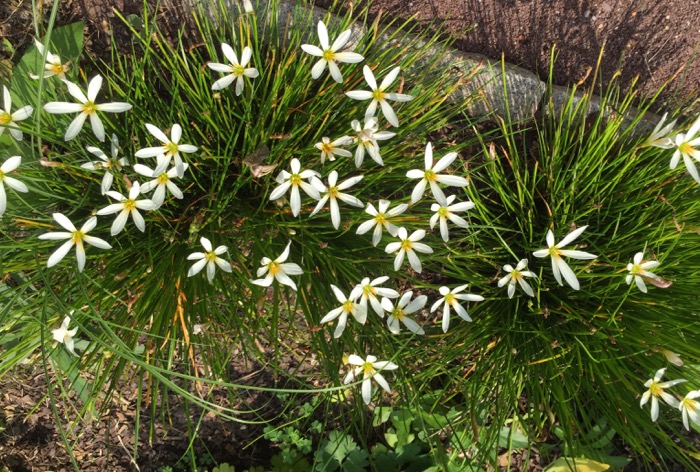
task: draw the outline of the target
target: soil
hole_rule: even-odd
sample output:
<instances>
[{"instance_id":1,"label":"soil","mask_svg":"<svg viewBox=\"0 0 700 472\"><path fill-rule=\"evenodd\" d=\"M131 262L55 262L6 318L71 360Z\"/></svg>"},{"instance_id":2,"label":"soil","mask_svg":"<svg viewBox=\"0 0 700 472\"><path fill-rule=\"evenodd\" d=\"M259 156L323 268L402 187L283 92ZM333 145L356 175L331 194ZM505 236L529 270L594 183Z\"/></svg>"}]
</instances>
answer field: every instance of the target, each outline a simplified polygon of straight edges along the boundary
<instances>
[{"instance_id":1,"label":"soil","mask_svg":"<svg viewBox=\"0 0 700 472\"><path fill-rule=\"evenodd\" d=\"M601 47L605 44L605 54L600 70L604 83L620 71L622 83L628 87L638 75L638 85L643 95L650 96L667 80L672 80L662 97L670 105L680 103L684 96L696 96L700 90L700 61L690 62L700 49L700 0L374 0L371 9L374 15L405 18L412 16L424 28L443 21L461 49L510 62L535 72L546 80L549 73L551 48L556 45L559 54L552 72L554 84L591 83L590 71L595 68ZM187 417L175 407L173 416L156 418L154 434L134 431L136 389L125 383L118 402L111 406L100 420L81 423L68 435L73 439L73 451L83 471L154 471L160 466L173 466L187 449L190 439L187 434ZM48 400L46 377L37 363L4 376L0 385L0 471L6 466L11 472L73 470ZM81 19L87 21L87 53L99 57L109 50L110 40L127 42L131 34L114 13L142 15L144 0L66 0L60 5L58 24L65 24ZM202 443L195 443L196 455L210 454L218 461L226 461L241 468L270 460L270 445L261 439L245 450L240 449L262 434L256 428L233 427L214 417L206 416L199 431ZM32 41L31 0L0 0L0 40L6 40L12 47L0 43L0 81L4 80L1 67L17 57ZM156 0L146 0L159 21L176 30L182 23L180 0L165 0L156 8ZM242 376L252 384L269 386L275 383L259 367L246 364L239 366ZM132 461L135 434L138 434L138 464ZM150 409L141 413L141 424L148 424ZM251 404L262 401L272 409L272 399L251 399ZM64 405L57 413L63 418L71 416ZM317 5L328 7L332 0L318 0ZM44 10L49 11L51 1L44 1ZM531 471L540 465L531 463Z\"/></svg>"}]
</instances>

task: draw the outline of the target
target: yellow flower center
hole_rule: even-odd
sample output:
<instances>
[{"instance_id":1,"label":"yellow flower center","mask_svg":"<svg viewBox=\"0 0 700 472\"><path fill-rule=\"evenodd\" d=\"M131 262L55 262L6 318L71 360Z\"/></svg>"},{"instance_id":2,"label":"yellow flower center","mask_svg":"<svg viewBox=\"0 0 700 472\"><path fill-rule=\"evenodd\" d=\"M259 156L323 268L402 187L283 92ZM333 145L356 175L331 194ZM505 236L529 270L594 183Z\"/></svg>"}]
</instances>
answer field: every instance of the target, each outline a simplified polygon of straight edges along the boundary
<instances>
[{"instance_id":1,"label":"yellow flower center","mask_svg":"<svg viewBox=\"0 0 700 472\"><path fill-rule=\"evenodd\" d=\"M392 311L391 315L395 318L401 322L406 315L404 311L400 308L396 308Z\"/></svg>"},{"instance_id":2,"label":"yellow flower center","mask_svg":"<svg viewBox=\"0 0 700 472\"><path fill-rule=\"evenodd\" d=\"M425 179L429 182L435 182L437 179L437 174L432 170L426 170L424 174Z\"/></svg>"},{"instance_id":3,"label":"yellow flower center","mask_svg":"<svg viewBox=\"0 0 700 472\"><path fill-rule=\"evenodd\" d=\"M512 279L516 282L518 282L523 279L523 276L521 272L515 269L513 270L512 270L510 274Z\"/></svg>"},{"instance_id":4,"label":"yellow flower center","mask_svg":"<svg viewBox=\"0 0 700 472\"><path fill-rule=\"evenodd\" d=\"M343 304L342 306L344 310L345 311L349 313L352 312L353 309L355 304L354 303L352 300L346 300Z\"/></svg>"},{"instance_id":5,"label":"yellow flower center","mask_svg":"<svg viewBox=\"0 0 700 472\"><path fill-rule=\"evenodd\" d=\"M381 101L385 100L385 93L382 91L378 89L377 89L373 91L373 98L377 100L377 101Z\"/></svg>"},{"instance_id":6,"label":"yellow flower center","mask_svg":"<svg viewBox=\"0 0 700 472\"><path fill-rule=\"evenodd\" d=\"M156 180L157 180L158 184L163 185L164 185L170 180L168 175L164 172L158 176Z\"/></svg>"},{"instance_id":7,"label":"yellow flower center","mask_svg":"<svg viewBox=\"0 0 700 472\"><path fill-rule=\"evenodd\" d=\"M128 199L124 201L124 209L130 212L136 208L135 200L131 199Z\"/></svg>"},{"instance_id":8,"label":"yellow flower center","mask_svg":"<svg viewBox=\"0 0 700 472\"><path fill-rule=\"evenodd\" d=\"M66 72L70 69L68 64L64 65L58 64L56 64L51 67L51 71L52 71L56 74L61 74Z\"/></svg>"},{"instance_id":9,"label":"yellow flower center","mask_svg":"<svg viewBox=\"0 0 700 472\"><path fill-rule=\"evenodd\" d=\"M88 115L92 114L96 112L96 105L93 101L88 101L84 103L83 108L83 112Z\"/></svg>"},{"instance_id":10,"label":"yellow flower center","mask_svg":"<svg viewBox=\"0 0 700 472\"><path fill-rule=\"evenodd\" d=\"M456 298L454 294L450 293L448 293L444 298L447 303L451 306L453 306L456 302Z\"/></svg>"},{"instance_id":11,"label":"yellow flower center","mask_svg":"<svg viewBox=\"0 0 700 472\"><path fill-rule=\"evenodd\" d=\"M232 74L236 76L237 77L242 76L244 72L244 67L240 65L232 65L231 68Z\"/></svg>"},{"instance_id":12,"label":"yellow flower center","mask_svg":"<svg viewBox=\"0 0 700 472\"><path fill-rule=\"evenodd\" d=\"M83 240L84 233L83 232L79 230L76 230L72 232L72 242L75 244L77 244Z\"/></svg>"},{"instance_id":13,"label":"yellow flower center","mask_svg":"<svg viewBox=\"0 0 700 472\"><path fill-rule=\"evenodd\" d=\"M370 362L366 362L362 365L362 369L366 377L367 376L373 376L376 372L376 371Z\"/></svg>"},{"instance_id":14,"label":"yellow flower center","mask_svg":"<svg viewBox=\"0 0 700 472\"><path fill-rule=\"evenodd\" d=\"M172 156L177 153L178 153L178 146L176 143L170 142L164 146L164 150L166 151L166 156Z\"/></svg>"},{"instance_id":15,"label":"yellow flower center","mask_svg":"<svg viewBox=\"0 0 700 472\"><path fill-rule=\"evenodd\" d=\"M413 245L412 241L411 241L407 239L401 241L401 248L405 251L411 250Z\"/></svg>"},{"instance_id":16,"label":"yellow flower center","mask_svg":"<svg viewBox=\"0 0 700 472\"><path fill-rule=\"evenodd\" d=\"M273 261L268 264L269 274L272 276L276 276L281 270L279 266L278 266L276 262Z\"/></svg>"},{"instance_id":17,"label":"yellow flower center","mask_svg":"<svg viewBox=\"0 0 700 472\"><path fill-rule=\"evenodd\" d=\"M298 174L291 174L290 179L292 186L298 186L301 184L302 180L301 176Z\"/></svg>"},{"instance_id":18,"label":"yellow flower center","mask_svg":"<svg viewBox=\"0 0 700 472\"><path fill-rule=\"evenodd\" d=\"M641 273L644 269L638 264L634 264L631 269L630 272L635 275L637 275Z\"/></svg>"},{"instance_id":19,"label":"yellow flower center","mask_svg":"<svg viewBox=\"0 0 700 472\"><path fill-rule=\"evenodd\" d=\"M694 411L698 409L700 405L699 405L697 401L689 398L684 398L681 402L682 406L687 410Z\"/></svg>"},{"instance_id":20,"label":"yellow flower center","mask_svg":"<svg viewBox=\"0 0 700 472\"><path fill-rule=\"evenodd\" d=\"M5 112L5 113L0 114L0 125L4 125L11 122L12 121L12 117L11 116L9 113Z\"/></svg>"},{"instance_id":21,"label":"yellow flower center","mask_svg":"<svg viewBox=\"0 0 700 472\"><path fill-rule=\"evenodd\" d=\"M450 213L450 212L447 207L440 207L438 211L437 212L440 218L443 219L447 219L447 218Z\"/></svg>"},{"instance_id":22,"label":"yellow flower center","mask_svg":"<svg viewBox=\"0 0 700 472\"><path fill-rule=\"evenodd\" d=\"M0 171L0 183L4 178L5 173L1 170Z\"/></svg>"},{"instance_id":23,"label":"yellow flower center","mask_svg":"<svg viewBox=\"0 0 700 472\"><path fill-rule=\"evenodd\" d=\"M661 395L664 391L663 387L660 386L660 383L655 381L651 384L650 389L650 393L651 391L652 395L657 396Z\"/></svg>"},{"instance_id":24,"label":"yellow flower center","mask_svg":"<svg viewBox=\"0 0 700 472\"><path fill-rule=\"evenodd\" d=\"M214 251L210 251L212 252L206 252L205 255L205 259L210 262L215 261L215 260L217 257Z\"/></svg>"},{"instance_id":25,"label":"yellow flower center","mask_svg":"<svg viewBox=\"0 0 700 472\"><path fill-rule=\"evenodd\" d=\"M335 54L331 49L327 49L329 50L324 51L323 55L323 59L325 59L327 61L333 61L335 56Z\"/></svg>"},{"instance_id":26,"label":"yellow flower center","mask_svg":"<svg viewBox=\"0 0 700 472\"><path fill-rule=\"evenodd\" d=\"M560 257L560 251L558 247L553 246L548 249L548 250L550 257Z\"/></svg>"},{"instance_id":27,"label":"yellow flower center","mask_svg":"<svg viewBox=\"0 0 700 472\"><path fill-rule=\"evenodd\" d=\"M387 218L385 217L384 213L378 213L376 217L375 218L376 223L382 225L386 223L387 222Z\"/></svg>"},{"instance_id":28,"label":"yellow flower center","mask_svg":"<svg viewBox=\"0 0 700 472\"><path fill-rule=\"evenodd\" d=\"M340 192L339 191L337 187L330 187L328 190L328 194L329 198L333 199L337 199Z\"/></svg>"},{"instance_id":29,"label":"yellow flower center","mask_svg":"<svg viewBox=\"0 0 700 472\"><path fill-rule=\"evenodd\" d=\"M368 284L363 287L363 295L367 298L376 298L377 293L375 288Z\"/></svg>"},{"instance_id":30,"label":"yellow flower center","mask_svg":"<svg viewBox=\"0 0 700 472\"><path fill-rule=\"evenodd\" d=\"M334 149L334 148L333 144L329 142L330 143L322 143L321 145L321 151L327 154L331 154Z\"/></svg>"},{"instance_id":31,"label":"yellow flower center","mask_svg":"<svg viewBox=\"0 0 700 472\"><path fill-rule=\"evenodd\" d=\"M679 151L683 154L690 155L694 152L694 149L692 145L691 146L689 142L685 142L678 146Z\"/></svg>"}]
</instances>

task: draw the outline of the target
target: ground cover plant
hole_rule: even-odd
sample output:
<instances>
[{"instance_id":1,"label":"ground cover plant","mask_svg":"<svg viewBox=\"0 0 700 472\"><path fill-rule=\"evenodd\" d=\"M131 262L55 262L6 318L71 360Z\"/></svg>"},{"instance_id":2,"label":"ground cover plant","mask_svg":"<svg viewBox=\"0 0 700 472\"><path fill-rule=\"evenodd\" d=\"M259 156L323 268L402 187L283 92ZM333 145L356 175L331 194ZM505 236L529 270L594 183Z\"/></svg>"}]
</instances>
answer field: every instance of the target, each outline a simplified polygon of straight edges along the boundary
<instances>
[{"instance_id":1,"label":"ground cover plant","mask_svg":"<svg viewBox=\"0 0 700 472\"><path fill-rule=\"evenodd\" d=\"M480 470L509 464L511 450L533 451L568 464L575 460L622 467L632 460L641 467L696 466L697 444L685 431L698 428L696 285L698 278L698 134L700 122L662 123L652 132L640 134L641 113L627 120L634 93L621 96L615 83L598 86L602 113L587 115L591 89L526 125L495 116L496 127L463 114L466 104L478 95L456 100L453 91L470 76L445 69L437 36L418 39L407 24L351 30L351 19L315 18L303 7L281 16L279 3L202 7L189 22L202 41L193 44L165 39L152 18L124 18L135 35L130 52L115 50L109 63L81 62L82 25L37 31L37 43L14 68L0 115L0 209L2 213L1 375L9 375L20 362L40 362L60 379L63 395L47 392L53 403L72 402L76 417L88 417L108 406L124 381L137 383L141 407L165 416L174 397L192 411L192 438L205 411L264 429L263 436L280 447L277 467L355 470L384 466L400 470ZM249 386L231 367L238 355L270 373L269 386ZM610 443L616 435L626 444L628 457L621 457ZM271 399L256 404L253 392L265 392ZM556 437L561 446L548 452L544 444ZM381 48L390 40L400 39L401 48ZM68 449L72 440L70 430L62 432Z\"/></svg>"}]
</instances>

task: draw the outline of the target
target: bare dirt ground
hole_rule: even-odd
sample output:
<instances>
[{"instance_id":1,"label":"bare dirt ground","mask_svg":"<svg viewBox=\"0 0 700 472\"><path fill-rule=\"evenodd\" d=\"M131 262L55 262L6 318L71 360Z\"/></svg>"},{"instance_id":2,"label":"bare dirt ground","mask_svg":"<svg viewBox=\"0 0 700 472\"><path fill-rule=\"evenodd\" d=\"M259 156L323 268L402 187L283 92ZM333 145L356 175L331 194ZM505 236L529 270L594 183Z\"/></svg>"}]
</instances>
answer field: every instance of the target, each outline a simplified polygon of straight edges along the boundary
<instances>
[{"instance_id":1,"label":"bare dirt ground","mask_svg":"<svg viewBox=\"0 0 700 472\"><path fill-rule=\"evenodd\" d=\"M620 71L622 83L628 86L639 75L638 85L644 95L652 95L667 80L674 78L662 97L670 103L677 103L685 96L697 96L700 91L700 60L690 63L699 51L700 33L700 0L374 0L371 9L374 15L405 18L411 17L428 29L432 22L444 22L460 48L519 65L548 78L551 48L556 45L559 52L553 71L553 82L560 85L590 83L589 71L595 67L601 47L605 44L605 55L600 68L604 82ZM101 421L79 425L72 437L76 439L74 452L84 471L155 471L158 466L174 465L189 444L182 416L163 418L153 433L133 431L135 396L133 388L125 387L122 398ZM43 372L38 367L22 369L0 380L0 471L5 466L12 472L73 470L46 396L47 388ZM124 15L143 13L144 0L64 0L60 8L59 25L85 19L88 53L98 56L107 51L111 40L126 41L130 36L112 9ZM240 451L258 432L232 427L208 417L199 433L216 459L241 466L269 458L266 443L261 441L251 449ZM7 40L18 55L32 42L33 30L30 0L0 0L0 40ZM157 14L158 21L175 29L183 23L178 0L162 1ZM0 61L6 63L14 58L11 49L0 43ZM139 464L132 463L134 435L139 435ZM261 385L265 382L255 374L250 382ZM327 7L332 1L318 0L317 5ZM144 412L141 421L148 422L148 412ZM155 11L155 0L146 2ZM44 1L44 8L50 8L50 1Z\"/></svg>"}]
</instances>

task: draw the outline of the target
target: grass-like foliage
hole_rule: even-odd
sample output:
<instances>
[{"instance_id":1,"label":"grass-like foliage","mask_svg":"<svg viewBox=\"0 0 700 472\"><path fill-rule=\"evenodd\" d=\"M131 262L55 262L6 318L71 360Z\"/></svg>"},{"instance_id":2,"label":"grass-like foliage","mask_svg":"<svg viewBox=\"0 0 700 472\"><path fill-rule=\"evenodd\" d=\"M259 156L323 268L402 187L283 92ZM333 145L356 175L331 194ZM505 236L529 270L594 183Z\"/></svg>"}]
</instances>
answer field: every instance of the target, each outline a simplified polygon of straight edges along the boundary
<instances>
[{"instance_id":1,"label":"grass-like foliage","mask_svg":"<svg viewBox=\"0 0 700 472\"><path fill-rule=\"evenodd\" d=\"M644 382L667 364L669 352L680 356L686 367L669 366L666 379L685 378L689 383L667 388L676 402L699 385L692 367L699 357L696 313L700 208L697 182L669 165L674 145L650 146L639 133L641 117L625 119L635 94L621 95L615 82L601 89L601 113L587 115L591 94L572 95L561 108L546 106L543 115L523 128L504 119L491 129L461 115L468 99L447 100L467 77L441 67L446 48L433 37L414 36L408 24L356 28L348 47L365 57L361 64L339 62L344 81L338 84L326 70L314 81L310 72L318 59L302 51L301 44L318 44L318 38L305 35L319 21L303 8L287 10L274 1L257 5L254 12L209 3L188 20L189 41L160 32L154 18L128 19L134 35L130 51L114 49L109 63L80 63L80 28L57 29L45 48L73 61L65 77L84 90L97 74L105 79L96 103L124 102L134 106L125 113L100 113L108 139L101 143L87 121L77 138L64 140L72 115L46 113L45 103L75 101L56 76L30 80L28 73L40 71L48 55L32 49L16 67L11 88L14 101L35 107L21 143L5 133L0 139L0 161L21 154L23 164L12 174L30 188L28 193L7 192L8 207L0 222L3 280L0 286L0 378L26 359L40 359L67 377L85 409L106 405L118 386L133 380L143 404L165 412L172 398L239 422L277 424L271 406L251 401L250 391L265 391L286 422L298 399L314 393L313 409L298 420L324 419L329 431L341 426L368 450L377 441L365 403L381 418L380 404L402 405L390 418L397 431L402 423L430 447L434 464L495 464L498 447L519 448L560 435L567 443L566 455L613 461L587 439L601 424L623 437L641 463L656 467L672 461L692 465L680 413L663 404L657 422L639 404ZM297 161L314 187L337 171L339 183L358 176L354 185L338 190L377 207L382 198L409 208L390 221L408 231L429 230L423 241L434 252L418 254L424 271L416 274L405 261L396 271L389 244L399 242L386 230L375 248L371 231L358 236L357 227L372 216L340 198L340 224L331 221L335 194L313 214L317 202L302 191L298 217L291 192L270 201ZM401 126L390 126L385 110L379 111L379 131L396 135L379 141L383 166L366 154L361 166L345 155L323 162L315 143L355 135L350 121L362 121L369 102L350 99L344 92L369 89L362 66L368 65L379 82L398 65L401 73L386 92L411 95L412 101L391 101ZM143 195L144 232L130 218L118 235L107 207L149 180L133 165L170 165L170 158L142 157L144 148L162 146L145 124L170 133L182 127L179 143L196 146L196 152L180 153L187 166L182 178L167 174L183 195L167 192L160 207ZM394 335L369 304L364 323L349 314L345 331L337 330L338 319L321 322L333 309L357 310L354 300L340 301L331 284L347 297L363 278L390 277L383 285L428 301L409 316L418 323ZM470 224L465 228L448 219L449 237L428 224L437 209L429 185L422 200L415 193L417 169L424 173L428 141L436 161L450 152L459 154L445 173L443 191L463 204L451 210ZM58 228L52 214L64 214L77 228L97 214L97 225L89 235L107 240L111 250L86 245L87 262L76 266L74 246L60 262L56 260L57 241L37 238ZM240 57L246 47L252 52L243 88L211 88L223 75L206 64L231 62L221 53L224 42ZM254 283L259 266L277 258L288 248L287 264L297 264L303 271L271 265L273 273L289 271L297 289L274 281L269 289ZM99 148L109 158L112 133L119 139L113 150L129 164L110 163L113 182L103 182L104 168L85 169ZM637 252L661 264L640 279L648 292L625 282ZM367 390L360 378L379 372L394 387L391 396ZM264 387L240 378L240 367L249 362L267 373ZM324 18L332 42L352 21ZM582 226L577 238L546 252L548 230L556 243ZM214 275L190 269L220 257ZM458 302L469 310L470 323L453 315ZM440 299L444 297L453 312L449 325ZM557 284L551 258L564 276ZM343 146L354 153L357 144L348 139ZM57 328L70 312L70 324Z\"/></svg>"}]
</instances>

